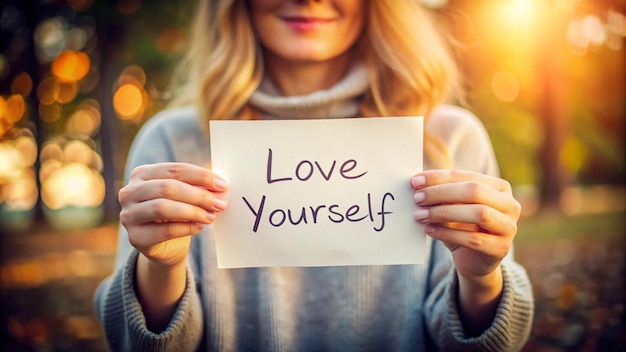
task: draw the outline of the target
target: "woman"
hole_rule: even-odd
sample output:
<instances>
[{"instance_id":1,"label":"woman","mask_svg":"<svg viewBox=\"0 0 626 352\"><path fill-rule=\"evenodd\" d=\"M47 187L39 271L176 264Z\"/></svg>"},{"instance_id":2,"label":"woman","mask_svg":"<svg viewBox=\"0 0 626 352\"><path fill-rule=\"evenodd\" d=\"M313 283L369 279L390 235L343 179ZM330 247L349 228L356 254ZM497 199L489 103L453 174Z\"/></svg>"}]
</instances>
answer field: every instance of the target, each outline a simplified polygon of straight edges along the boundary
<instances>
[{"instance_id":1,"label":"woman","mask_svg":"<svg viewBox=\"0 0 626 352\"><path fill-rule=\"evenodd\" d=\"M314 1L278 0L200 0L193 27L189 54L178 76L184 78L177 91L176 104L193 107L172 108L152 118L139 133L129 154L127 184L118 194L122 206L118 257L114 274L102 283L96 294L96 308L112 350L273 350L288 351L333 350L341 351L470 350L501 351L521 349L530 331L533 308L531 288L524 270L509 255L520 211L507 182L499 178L493 151L483 127L472 114L443 102L460 95L457 71L440 35L417 1L320 0ZM425 224L429 248L425 265L301 268L217 269L210 223L228 206L227 182L208 169L210 151L207 131L209 119L274 119L337 118L394 115L426 115L425 171L408 180L415 190L415 219Z\"/></svg>"}]
</instances>

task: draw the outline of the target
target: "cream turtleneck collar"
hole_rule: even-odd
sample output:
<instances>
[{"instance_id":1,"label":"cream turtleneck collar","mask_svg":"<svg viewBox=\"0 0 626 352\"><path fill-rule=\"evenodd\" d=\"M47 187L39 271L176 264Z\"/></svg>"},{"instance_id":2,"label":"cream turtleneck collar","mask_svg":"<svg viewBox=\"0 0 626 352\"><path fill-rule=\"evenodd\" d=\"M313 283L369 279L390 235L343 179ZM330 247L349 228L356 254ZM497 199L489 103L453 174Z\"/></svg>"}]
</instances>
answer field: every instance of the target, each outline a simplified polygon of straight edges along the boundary
<instances>
[{"instance_id":1,"label":"cream turtleneck collar","mask_svg":"<svg viewBox=\"0 0 626 352\"><path fill-rule=\"evenodd\" d=\"M270 80L266 77L251 97L249 101L250 106L262 112L265 118L270 119L328 118L339 118L356 117L359 113L359 98L366 90L368 86L367 72L364 65L355 65L341 81L331 88L300 96L292 96L286 97L281 95Z\"/></svg>"}]
</instances>

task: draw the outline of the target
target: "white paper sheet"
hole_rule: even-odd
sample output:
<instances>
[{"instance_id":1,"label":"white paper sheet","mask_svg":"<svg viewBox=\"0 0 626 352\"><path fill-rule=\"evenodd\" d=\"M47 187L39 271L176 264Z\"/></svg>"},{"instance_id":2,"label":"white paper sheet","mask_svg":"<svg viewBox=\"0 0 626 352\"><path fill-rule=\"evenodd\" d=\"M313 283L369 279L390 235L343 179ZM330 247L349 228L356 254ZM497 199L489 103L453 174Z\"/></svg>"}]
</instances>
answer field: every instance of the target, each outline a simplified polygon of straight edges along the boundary
<instances>
[{"instance_id":1,"label":"white paper sheet","mask_svg":"<svg viewBox=\"0 0 626 352\"><path fill-rule=\"evenodd\" d=\"M426 238L422 226L414 220L413 214L416 209L409 178L422 170L423 140L423 117L389 117L313 120L229 121L210 121L212 169L227 179L230 185L227 210L219 214L214 224L219 268L283 266L324 266L347 265L408 264L422 263L425 255Z\"/></svg>"}]
</instances>

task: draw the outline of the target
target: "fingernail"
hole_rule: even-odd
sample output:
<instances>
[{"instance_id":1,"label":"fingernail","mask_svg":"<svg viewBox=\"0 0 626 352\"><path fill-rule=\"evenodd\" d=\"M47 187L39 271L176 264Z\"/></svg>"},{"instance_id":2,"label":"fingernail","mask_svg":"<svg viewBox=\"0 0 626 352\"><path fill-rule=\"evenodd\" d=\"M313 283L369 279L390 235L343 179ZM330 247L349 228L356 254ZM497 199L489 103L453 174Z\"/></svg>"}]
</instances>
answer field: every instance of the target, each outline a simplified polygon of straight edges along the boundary
<instances>
[{"instance_id":1,"label":"fingernail","mask_svg":"<svg viewBox=\"0 0 626 352\"><path fill-rule=\"evenodd\" d=\"M217 179L214 179L214 187L218 190L226 190L228 187L228 183L224 180L219 178L215 178Z\"/></svg>"},{"instance_id":2,"label":"fingernail","mask_svg":"<svg viewBox=\"0 0 626 352\"><path fill-rule=\"evenodd\" d=\"M420 176L416 176L411 179L411 184L414 188L418 188L426 184L425 176L419 175Z\"/></svg>"},{"instance_id":3,"label":"fingernail","mask_svg":"<svg viewBox=\"0 0 626 352\"><path fill-rule=\"evenodd\" d=\"M418 204L424 201L425 197L425 194L422 192L418 192L414 193L414 199L415 203L419 203Z\"/></svg>"},{"instance_id":4,"label":"fingernail","mask_svg":"<svg viewBox=\"0 0 626 352\"><path fill-rule=\"evenodd\" d=\"M419 209L415 211L414 216L416 220L422 220L428 218L429 213L428 209Z\"/></svg>"},{"instance_id":5,"label":"fingernail","mask_svg":"<svg viewBox=\"0 0 626 352\"><path fill-rule=\"evenodd\" d=\"M434 234L435 230L435 227L433 225L427 224L429 225L425 225L424 230L426 234Z\"/></svg>"},{"instance_id":6,"label":"fingernail","mask_svg":"<svg viewBox=\"0 0 626 352\"><path fill-rule=\"evenodd\" d=\"M213 207L217 210L221 211L226 209L227 205L227 203L225 200L218 198L214 198L213 201Z\"/></svg>"},{"instance_id":7,"label":"fingernail","mask_svg":"<svg viewBox=\"0 0 626 352\"><path fill-rule=\"evenodd\" d=\"M216 216L217 215L213 212L206 212L206 217L209 222L213 222L215 220Z\"/></svg>"}]
</instances>

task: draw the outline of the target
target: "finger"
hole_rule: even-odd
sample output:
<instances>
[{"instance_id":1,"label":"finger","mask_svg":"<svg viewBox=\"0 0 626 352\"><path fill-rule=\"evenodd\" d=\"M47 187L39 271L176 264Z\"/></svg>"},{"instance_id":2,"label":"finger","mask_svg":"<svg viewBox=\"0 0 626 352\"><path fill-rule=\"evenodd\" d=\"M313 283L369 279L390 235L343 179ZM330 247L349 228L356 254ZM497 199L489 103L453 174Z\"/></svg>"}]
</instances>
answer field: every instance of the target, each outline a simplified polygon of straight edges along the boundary
<instances>
[{"instance_id":1,"label":"finger","mask_svg":"<svg viewBox=\"0 0 626 352\"><path fill-rule=\"evenodd\" d=\"M411 180L411 184L414 189L419 189L435 185L462 182L478 182L486 184L495 189L502 192L511 192L511 187L509 182L500 178L475 172L451 169L453 170L445 169L447 170L428 170L415 175Z\"/></svg>"},{"instance_id":2,"label":"finger","mask_svg":"<svg viewBox=\"0 0 626 352\"><path fill-rule=\"evenodd\" d=\"M190 185L186 183L171 179L155 179L142 182L140 187L130 188L128 191L133 193L132 197L138 201L144 201L157 199L161 198L189 204L203 208L210 211L221 211L225 209L227 204L226 198L223 193L214 193L201 187ZM124 193L128 190L124 189ZM123 194L120 198L124 198Z\"/></svg>"},{"instance_id":3,"label":"finger","mask_svg":"<svg viewBox=\"0 0 626 352\"><path fill-rule=\"evenodd\" d=\"M492 235L478 231L469 231L432 224L425 225L425 232L430 236L445 243L447 247L453 250L458 247L462 247L474 250L486 256L496 259L500 259L505 257L511 248L511 241L502 237Z\"/></svg>"},{"instance_id":4,"label":"finger","mask_svg":"<svg viewBox=\"0 0 626 352\"><path fill-rule=\"evenodd\" d=\"M154 245L155 244L178 238L195 235L199 233L205 224L186 222L167 222L165 223L151 223L133 228L133 236L129 236L129 239L134 247L140 250Z\"/></svg>"},{"instance_id":5,"label":"finger","mask_svg":"<svg viewBox=\"0 0 626 352\"><path fill-rule=\"evenodd\" d=\"M193 222L208 224L212 223L215 219L215 213L194 205L160 198L138 203L136 203L122 209L120 213L120 219L123 224L140 224L158 221L165 221L170 222L174 221Z\"/></svg>"},{"instance_id":6,"label":"finger","mask_svg":"<svg viewBox=\"0 0 626 352\"><path fill-rule=\"evenodd\" d=\"M159 163L157 164L148 164L139 166L134 169L131 174L131 180L136 179L146 180L161 179L174 179L189 184L203 187L211 191L222 192L226 190L228 186L227 181L212 171L203 167L191 164L183 163Z\"/></svg>"},{"instance_id":7,"label":"finger","mask_svg":"<svg viewBox=\"0 0 626 352\"><path fill-rule=\"evenodd\" d=\"M439 224L448 222L470 224L475 224L485 231L492 234L507 236L514 236L517 231L517 227L516 222L511 217L488 206L476 204L452 204L448 205L441 205L430 207L426 209L428 213L426 217L422 217L421 221L427 223L434 223Z\"/></svg>"},{"instance_id":8,"label":"finger","mask_svg":"<svg viewBox=\"0 0 626 352\"><path fill-rule=\"evenodd\" d=\"M499 191L484 183L475 181L466 181L468 182L445 183L419 189L414 195L414 199L418 205L423 206L451 203L476 204L484 204L506 213L514 213L519 206L510 193Z\"/></svg>"}]
</instances>

